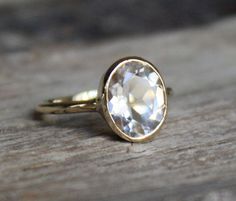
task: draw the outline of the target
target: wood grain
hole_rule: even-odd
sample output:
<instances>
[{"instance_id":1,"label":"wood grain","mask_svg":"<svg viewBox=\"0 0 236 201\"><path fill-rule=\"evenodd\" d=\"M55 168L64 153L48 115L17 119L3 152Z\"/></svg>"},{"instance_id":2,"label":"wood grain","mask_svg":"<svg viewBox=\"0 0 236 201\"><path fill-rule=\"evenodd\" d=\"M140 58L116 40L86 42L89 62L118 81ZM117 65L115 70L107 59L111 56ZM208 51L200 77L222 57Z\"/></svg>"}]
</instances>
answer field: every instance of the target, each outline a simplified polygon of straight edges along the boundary
<instances>
[{"instance_id":1,"label":"wood grain","mask_svg":"<svg viewBox=\"0 0 236 201\"><path fill-rule=\"evenodd\" d=\"M207 27L170 33L156 34L144 37L119 39L89 46L83 46L78 44L44 47L34 47L26 51L10 52L0 55L0 171L0 200L40 200L45 201L58 200L132 200L211 201L236 201L236 42L236 19L232 18ZM134 55L143 57L158 65L168 85L173 87L174 95L170 101L169 117L159 136L153 142L142 144L134 144L128 143L115 136L99 115L95 114L52 116L44 116L41 120L33 114L34 107L43 100L51 97L71 94L96 87L102 74L116 59L129 55Z\"/></svg>"}]
</instances>

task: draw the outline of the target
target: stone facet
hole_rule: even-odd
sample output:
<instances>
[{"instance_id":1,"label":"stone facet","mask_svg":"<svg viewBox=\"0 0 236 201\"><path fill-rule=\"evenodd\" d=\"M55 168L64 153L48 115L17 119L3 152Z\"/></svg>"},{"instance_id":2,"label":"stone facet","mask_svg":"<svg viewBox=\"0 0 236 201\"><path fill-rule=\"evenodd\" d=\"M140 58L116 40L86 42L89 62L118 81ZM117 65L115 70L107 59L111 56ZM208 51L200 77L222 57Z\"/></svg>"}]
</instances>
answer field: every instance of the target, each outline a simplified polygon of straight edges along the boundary
<instances>
[{"instance_id":1,"label":"stone facet","mask_svg":"<svg viewBox=\"0 0 236 201\"><path fill-rule=\"evenodd\" d=\"M166 101L164 89L164 85L161 79L159 74L153 68L149 63L143 61L132 59L134 60L127 60L123 62L115 69L110 78L108 85L108 100L107 104L108 111L116 125L122 132L129 136L133 138L137 138L147 136L155 130L159 125L162 121L165 116L166 110Z\"/></svg>"}]
</instances>

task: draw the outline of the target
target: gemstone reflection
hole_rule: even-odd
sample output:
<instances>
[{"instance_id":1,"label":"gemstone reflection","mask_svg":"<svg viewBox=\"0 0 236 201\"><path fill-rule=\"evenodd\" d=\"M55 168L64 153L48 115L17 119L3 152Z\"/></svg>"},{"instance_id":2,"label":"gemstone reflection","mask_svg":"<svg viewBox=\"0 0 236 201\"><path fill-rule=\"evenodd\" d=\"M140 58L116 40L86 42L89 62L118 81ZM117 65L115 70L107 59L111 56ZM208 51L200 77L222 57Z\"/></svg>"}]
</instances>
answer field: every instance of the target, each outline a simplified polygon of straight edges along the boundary
<instances>
[{"instance_id":1,"label":"gemstone reflection","mask_svg":"<svg viewBox=\"0 0 236 201\"><path fill-rule=\"evenodd\" d=\"M138 60L127 60L120 64L119 66L111 76L110 80L108 84L108 111L115 123L119 128L123 132L127 135L131 137L136 138L142 137L148 135L157 128L162 121L165 115L166 111L165 97L163 87L164 89L164 84L163 84L159 74L154 71L150 64L146 62Z\"/></svg>"}]
</instances>

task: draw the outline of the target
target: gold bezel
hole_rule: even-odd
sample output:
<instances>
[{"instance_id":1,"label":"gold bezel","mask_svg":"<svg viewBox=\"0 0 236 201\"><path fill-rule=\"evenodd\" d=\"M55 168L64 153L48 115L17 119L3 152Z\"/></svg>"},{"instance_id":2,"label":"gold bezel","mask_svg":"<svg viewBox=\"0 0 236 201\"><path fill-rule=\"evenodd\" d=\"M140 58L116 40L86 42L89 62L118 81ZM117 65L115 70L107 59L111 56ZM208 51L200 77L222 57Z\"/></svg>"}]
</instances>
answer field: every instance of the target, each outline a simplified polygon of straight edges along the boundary
<instances>
[{"instance_id":1,"label":"gold bezel","mask_svg":"<svg viewBox=\"0 0 236 201\"><path fill-rule=\"evenodd\" d=\"M149 141L154 138L153 137L157 135L165 120L167 116L168 105L166 87L165 83L159 71L153 64L146 60L142 58L138 57L126 57L119 60L113 64L111 66L107 71L102 78L100 82L98 93L97 105L97 109L102 115L105 119L108 124L113 131L122 138L128 141L133 142L144 142ZM164 96L164 103L165 105L164 116L163 118L156 128L150 133L141 137L132 137L123 132L116 124L108 110L108 87L112 76L116 71L117 67L118 68L125 63L132 61L137 61L143 64L148 64L151 69L157 73L161 81L163 86Z\"/></svg>"}]
</instances>

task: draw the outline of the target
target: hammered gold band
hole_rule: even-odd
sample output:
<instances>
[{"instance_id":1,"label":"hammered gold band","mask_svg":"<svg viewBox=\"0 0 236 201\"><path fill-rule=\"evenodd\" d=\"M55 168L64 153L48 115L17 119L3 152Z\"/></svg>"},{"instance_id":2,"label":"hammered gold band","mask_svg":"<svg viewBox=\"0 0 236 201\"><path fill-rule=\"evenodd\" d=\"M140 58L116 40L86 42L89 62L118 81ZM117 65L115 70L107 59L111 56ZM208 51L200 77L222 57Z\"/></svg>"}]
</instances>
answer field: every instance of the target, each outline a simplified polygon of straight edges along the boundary
<instances>
[{"instance_id":1,"label":"hammered gold band","mask_svg":"<svg viewBox=\"0 0 236 201\"><path fill-rule=\"evenodd\" d=\"M92 90L80 93L73 96L68 96L51 99L40 105L36 108L36 111L40 113L47 114L61 114L74 113L91 112L95 112L97 107L96 108L97 96L97 90Z\"/></svg>"}]
</instances>

